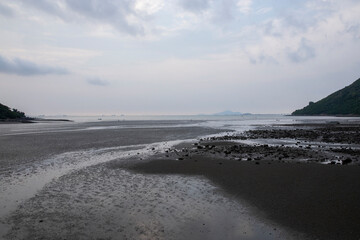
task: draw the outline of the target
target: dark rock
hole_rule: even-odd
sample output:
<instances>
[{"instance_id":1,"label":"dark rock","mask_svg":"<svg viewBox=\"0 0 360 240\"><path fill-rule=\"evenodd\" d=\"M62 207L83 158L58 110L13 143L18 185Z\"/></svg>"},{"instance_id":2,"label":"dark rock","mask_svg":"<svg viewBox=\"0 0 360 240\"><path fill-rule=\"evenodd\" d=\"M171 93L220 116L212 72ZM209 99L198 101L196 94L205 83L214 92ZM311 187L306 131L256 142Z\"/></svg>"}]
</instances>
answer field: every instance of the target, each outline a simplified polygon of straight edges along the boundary
<instances>
[{"instance_id":1,"label":"dark rock","mask_svg":"<svg viewBox=\"0 0 360 240\"><path fill-rule=\"evenodd\" d=\"M351 163L353 161L349 158L348 158L344 160L342 160L342 165L346 165Z\"/></svg>"}]
</instances>

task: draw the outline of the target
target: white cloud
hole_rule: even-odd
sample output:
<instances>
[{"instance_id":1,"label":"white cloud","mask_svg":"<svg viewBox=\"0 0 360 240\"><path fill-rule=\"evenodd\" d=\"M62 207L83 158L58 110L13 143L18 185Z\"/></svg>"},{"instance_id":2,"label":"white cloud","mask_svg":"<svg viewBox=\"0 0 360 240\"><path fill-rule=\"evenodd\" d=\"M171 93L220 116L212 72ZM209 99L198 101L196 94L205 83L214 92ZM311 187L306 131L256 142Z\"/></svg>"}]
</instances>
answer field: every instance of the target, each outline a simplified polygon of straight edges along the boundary
<instances>
[{"instance_id":1,"label":"white cloud","mask_svg":"<svg viewBox=\"0 0 360 240\"><path fill-rule=\"evenodd\" d=\"M259 15L268 13L272 11L274 9L271 7L263 7L259 9L256 11L256 14L260 14Z\"/></svg>"},{"instance_id":2,"label":"white cloud","mask_svg":"<svg viewBox=\"0 0 360 240\"><path fill-rule=\"evenodd\" d=\"M241 13L248 14L251 10L252 8L251 7L253 3L253 0L238 0L237 5L238 9Z\"/></svg>"},{"instance_id":3,"label":"white cloud","mask_svg":"<svg viewBox=\"0 0 360 240\"><path fill-rule=\"evenodd\" d=\"M359 33L360 15L355 13L360 12L360 3L349 6L346 4L332 4L330 10L327 4L327 12L315 17L311 20L311 25L306 23L294 22L294 18L289 20L288 15L277 17L249 27L240 34L239 38L246 42L242 47L249 57L250 61L255 63L266 63L265 59L272 59L282 64L289 62L297 63L320 57L321 59L321 54L343 48L345 45L352 46L359 45L360 42L355 40ZM307 5L307 8L302 10L302 15L306 15L314 10L309 7L313 5ZM252 41L246 41L244 39L252 38Z\"/></svg>"},{"instance_id":4,"label":"white cloud","mask_svg":"<svg viewBox=\"0 0 360 240\"><path fill-rule=\"evenodd\" d=\"M18 58L41 65L58 66L68 69L74 74L37 76L32 78L43 89L32 89L29 98L29 106L41 106L30 101L35 99L56 97L80 105L79 96L87 102L94 102L94 94L102 106L107 106L113 110L120 108L135 113L147 108L149 112L214 112L215 105L218 110L231 108L246 112L288 112L343 86L359 77L360 51L360 2L351 0L337 1L310 0L306 1L265 1L267 5L261 5L261 1L238 0L200 0L193 6L190 1L139 0L135 1L126 0L80 0L76 1L64 0L15 0L2 5L9 6L14 14L0 23L0 54L10 59ZM27 76L14 74L5 76L12 81L0 81L0 95L9 101L16 101L16 96L12 96L11 92L19 91L25 94L32 86ZM111 83L111 87L94 87L90 85L104 86ZM207 104L215 98L219 99L212 104ZM99 78L87 78L87 76L102 76Z\"/></svg>"},{"instance_id":5,"label":"white cloud","mask_svg":"<svg viewBox=\"0 0 360 240\"><path fill-rule=\"evenodd\" d=\"M156 13L161 10L164 6L164 0L136 0L135 5L135 10L136 10L142 13L144 12L149 15L152 15Z\"/></svg>"}]
</instances>

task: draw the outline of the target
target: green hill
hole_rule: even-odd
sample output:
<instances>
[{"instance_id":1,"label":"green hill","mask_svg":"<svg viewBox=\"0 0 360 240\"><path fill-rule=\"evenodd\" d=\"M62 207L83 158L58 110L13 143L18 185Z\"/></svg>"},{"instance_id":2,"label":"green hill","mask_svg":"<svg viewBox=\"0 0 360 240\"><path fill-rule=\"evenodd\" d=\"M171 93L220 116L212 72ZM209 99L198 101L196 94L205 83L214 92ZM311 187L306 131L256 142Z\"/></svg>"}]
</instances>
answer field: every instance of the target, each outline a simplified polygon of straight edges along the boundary
<instances>
[{"instance_id":1,"label":"green hill","mask_svg":"<svg viewBox=\"0 0 360 240\"><path fill-rule=\"evenodd\" d=\"M295 116L314 115L360 115L360 78L350 85L338 91L315 103L311 102L307 106L302 109L295 111L291 114Z\"/></svg>"},{"instance_id":2,"label":"green hill","mask_svg":"<svg viewBox=\"0 0 360 240\"><path fill-rule=\"evenodd\" d=\"M16 109L10 109L9 107L2 104L0 104L0 119L21 119L26 118L26 117L24 113L19 111Z\"/></svg>"}]
</instances>

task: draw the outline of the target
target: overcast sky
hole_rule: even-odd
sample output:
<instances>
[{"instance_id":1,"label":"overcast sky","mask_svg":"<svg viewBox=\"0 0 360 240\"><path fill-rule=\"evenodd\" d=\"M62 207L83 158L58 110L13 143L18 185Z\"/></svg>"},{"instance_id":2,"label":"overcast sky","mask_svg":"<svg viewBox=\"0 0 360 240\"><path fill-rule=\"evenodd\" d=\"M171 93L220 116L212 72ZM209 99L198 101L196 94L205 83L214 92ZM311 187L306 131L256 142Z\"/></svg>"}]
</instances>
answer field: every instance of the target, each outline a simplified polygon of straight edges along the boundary
<instances>
[{"instance_id":1,"label":"overcast sky","mask_svg":"<svg viewBox=\"0 0 360 240\"><path fill-rule=\"evenodd\" d=\"M149 0L0 0L0 103L17 108L31 115L44 114L190 114L219 112L225 110L256 113L289 113L352 83L360 77L360 0L354 0Z\"/></svg>"}]
</instances>

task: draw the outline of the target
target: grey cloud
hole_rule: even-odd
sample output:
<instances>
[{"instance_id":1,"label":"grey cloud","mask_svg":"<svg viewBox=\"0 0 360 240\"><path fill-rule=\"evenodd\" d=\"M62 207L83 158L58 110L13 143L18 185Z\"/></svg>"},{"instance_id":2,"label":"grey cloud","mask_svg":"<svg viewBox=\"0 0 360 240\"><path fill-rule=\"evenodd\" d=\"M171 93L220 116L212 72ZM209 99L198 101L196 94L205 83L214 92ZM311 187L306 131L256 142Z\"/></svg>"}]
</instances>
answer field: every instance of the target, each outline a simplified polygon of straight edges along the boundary
<instances>
[{"instance_id":1,"label":"grey cloud","mask_svg":"<svg viewBox=\"0 0 360 240\"><path fill-rule=\"evenodd\" d=\"M120 31L125 32L131 35L142 35L144 32L142 25L137 25L131 24L127 21L126 17L130 15L135 15L136 13L133 9L133 5L132 1L122 0L123 1L103 0L80 0L76 1L70 0L66 0L67 7L82 17L86 17L86 18L101 22L110 24Z\"/></svg>"},{"instance_id":2,"label":"grey cloud","mask_svg":"<svg viewBox=\"0 0 360 240\"><path fill-rule=\"evenodd\" d=\"M276 37L280 37L282 36L282 32L274 26L274 20L271 20L267 22L262 26L265 34L268 35L270 35Z\"/></svg>"},{"instance_id":3,"label":"grey cloud","mask_svg":"<svg viewBox=\"0 0 360 240\"><path fill-rule=\"evenodd\" d=\"M29 5L48 14L56 16L65 21L77 21L85 19L97 23L103 23L111 25L119 31L132 35L140 35L144 34L144 30L141 24L130 23L127 19L130 16L134 16L141 20L141 16L138 16L134 10L134 1L126 0L117 0L119 1L111 0L60 0L56 1L52 0L20 0L24 4Z\"/></svg>"},{"instance_id":4,"label":"grey cloud","mask_svg":"<svg viewBox=\"0 0 360 240\"><path fill-rule=\"evenodd\" d=\"M2 72L8 74L13 74L27 76L39 75L56 74L66 74L69 72L64 68L54 67L42 65L38 65L32 62L26 60L18 59L20 58L15 58L11 60L5 58L0 55L0 72Z\"/></svg>"},{"instance_id":5,"label":"grey cloud","mask_svg":"<svg viewBox=\"0 0 360 240\"><path fill-rule=\"evenodd\" d=\"M0 3L0 15L3 15L7 17L12 17L14 14L13 10L7 6L4 5Z\"/></svg>"},{"instance_id":6,"label":"grey cloud","mask_svg":"<svg viewBox=\"0 0 360 240\"><path fill-rule=\"evenodd\" d=\"M210 1L208 0L180 0L179 3L181 7L188 11L195 12L199 12L208 9L210 4L209 5Z\"/></svg>"},{"instance_id":7,"label":"grey cloud","mask_svg":"<svg viewBox=\"0 0 360 240\"><path fill-rule=\"evenodd\" d=\"M294 0L294 6L298 5L300 7L296 7L290 10L290 9L283 11L280 15L283 20L285 25L292 28L297 29L301 31L305 31L312 27L318 23L326 20L330 16L336 12L337 4L333 4L338 1L324 1L326 0L321 1L315 0L308 1L302 8L301 5L304 1L301 0L297 0L298 4Z\"/></svg>"},{"instance_id":8,"label":"grey cloud","mask_svg":"<svg viewBox=\"0 0 360 240\"><path fill-rule=\"evenodd\" d=\"M32 7L42 11L46 13L57 17L65 21L68 21L70 18L70 16L63 11L65 10L61 8L58 1L40 0L18 0L20 1L24 4L28 5Z\"/></svg>"},{"instance_id":9,"label":"grey cloud","mask_svg":"<svg viewBox=\"0 0 360 240\"><path fill-rule=\"evenodd\" d=\"M218 24L226 24L234 19L234 11L237 7L235 1L233 0L222 0L217 2L217 6L215 7L216 11L213 19L213 23Z\"/></svg>"},{"instance_id":10,"label":"grey cloud","mask_svg":"<svg viewBox=\"0 0 360 240\"><path fill-rule=\"evenodd\" d=\"M292 30L304 32L305 31L310 27L314 25L315 25L315 21L306 20L302 20L298 19L298 17L288 15L282 17L278 19L272 19L268 21L261 25L261 27L266 35L269 35L275 37L282 37L284 32L284 30L288 31Z\"/></svg>"},{"instance_id":11,"label":"grey cloud","mask_svg":"<svg viewBox=\"0 0 360 240\"><path fill-rule=\"evenodd\" d=\"M118 12L118 6L113 3L112 1L106 0L99 1L97 0L79 0L75 1L71 0L66 0L66 5L74 11L84 16L87 16L92 18L101 19L105 19L112 18L116 16ZM125 5L120 0L121 5Z\"/></svg>"},{"instance_id":12,"label":"grey cloud","mask_svg":"<svg viewBox=\"0 0 360 240\"><path fill-rule=\"evenodd\" d=\"M298 63L306 61L315 57L316 55L315 50L313 47L309 46L309 44L307 40L303 38L301 41L300 45L296 51L292 52L289 53L288 56L292 62Z\"/></svg>"},{"instance_id":13,"label":"grey cloud","mask_svg":"<svg viewBox=\"0 0 360 240\"><path fill-rule=\"evenodd\" d=\"M255 56L249 56L249 59L250 63L255 65L259 63L259 64L263 64L264 63L274 65L278 65L279 63L274 57L265 55L264 53L263 53L259 55L254 57Z\"/></svg>"},{"instance_id":14,"label":"grey cloud","mask_svg":"<svg viewBox=\"0 0 360 240\"><path fill-rule=\"evenodd\" d=\"M306 32L311 28L321 22L327 19L330 15L334 13L334 10L330 7L328 2L324 1L317 1L316 6L310 4L307 8L291 9L287 9L278 13L276 18L267 21L261 26L265 34L270 35L276 37L281 37L284 31ZM311 4L315 4L314 2Z\"/></svg>"},{"instance_id":15,"label":"grey cloud","mask_svg":"<svg viewBox=\"0 0 360 240\"><path fill-rule=\"evenodd\" d=\"M356 24L358 25L350 25L352 26L348 27L347 32L348 33L352 35L354 39L355 40L359 40L360 38L360 24Z\"/></svg>"},{"instance_id":16,"label":"grey cloud","mask_svg":"<svg viewBox=\"0 0 360 240\"><path fill-rule=\"evenodd\" d=\"M314 25L317 21L313 18L308 16L302 16L298 14L294 14L292 15L288 15L284 16L283 20L288 27L292 27L297 29L305 31L306 30L310 27Z\"/></svg>"},{"instance_id":17,"label":"grey cloud","mask_svg":"<svg viewBox=\"0 0 360 240\"><path fill-rule=\"evenodd\" d=\"M88 84L94 85L97 86L105 86L109 85L109 82L103 79L97 78L90 78L86 80Z\"/></svg>"}]
</instances>

